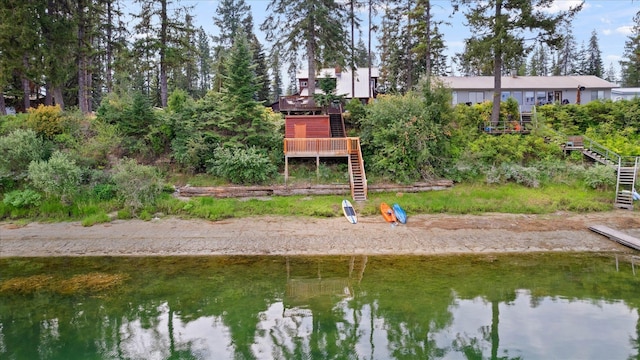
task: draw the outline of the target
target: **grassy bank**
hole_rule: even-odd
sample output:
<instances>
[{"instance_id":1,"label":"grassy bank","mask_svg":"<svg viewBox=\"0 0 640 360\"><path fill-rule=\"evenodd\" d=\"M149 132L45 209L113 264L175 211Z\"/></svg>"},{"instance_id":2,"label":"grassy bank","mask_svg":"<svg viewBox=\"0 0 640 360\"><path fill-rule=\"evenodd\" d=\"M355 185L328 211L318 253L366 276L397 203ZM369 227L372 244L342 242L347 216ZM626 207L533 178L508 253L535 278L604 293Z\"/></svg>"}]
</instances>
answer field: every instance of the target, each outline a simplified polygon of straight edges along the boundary
<instances>
[{"instance_id":1,"label":"grassy bank","mask_svg":"<svg viewBox=\"0 0 640 360\"><path fill-rule=\"evenodd\" d=\"M294 216L327 217L342 216L340 205L342 199L349 198L348 194L341 196L288 196L263 198L219 199L204 197L192 198L186 201L178 199L169 194L164 194L154 206L149 205L135 215L121 209L117 201L97 202L93 199L81 200L70 206L64 206L59 203L44 203L39 208L21 209L11 208L5 205L0 210L3 219L13 221L82 221L85 226L110 221L115 218L128 219L135 217L148 220L156 216L174 216L218 220L227 218L271 215L278 216ZM399 203L411 214L447 213L454 214L476 214L489 212L533 214L552 213L558 211L581 212L592 212L613 210L614 191L602 191L587 189L581 186L559 185L550 185L535 189L513 184L491 186L484 184L457 184L450 189L417 193L370 193L367 202L353 203L360 216L378 215L378 205L383 201L390 204Z\"/></svg>"}]
</instances>

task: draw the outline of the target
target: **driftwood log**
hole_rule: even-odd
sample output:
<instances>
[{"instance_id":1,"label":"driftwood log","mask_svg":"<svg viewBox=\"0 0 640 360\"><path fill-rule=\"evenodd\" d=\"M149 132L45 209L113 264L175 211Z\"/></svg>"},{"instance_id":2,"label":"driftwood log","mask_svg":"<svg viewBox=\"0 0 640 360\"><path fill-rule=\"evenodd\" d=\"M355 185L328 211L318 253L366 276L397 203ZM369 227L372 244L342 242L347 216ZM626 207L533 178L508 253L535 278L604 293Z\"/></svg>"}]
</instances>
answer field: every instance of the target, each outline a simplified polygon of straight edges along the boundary
<instances>
[{"instance_id":1,"label":"driftwood log","mask_svg":"<svg viewBox=\"0 0 640 360\"><path fill-rule=\"evenodd\" d=\"M291 185L287 186L283 185L269 186L231 186L209 187L198 187L186 186L176 188L176 196L183 197L204 197L227 198L257 197L276 196L305 195L350 195L350 186L347 184L335 184L331 185ZM453 186L452 180L435 180L437 181L423 182L408 185L388 184L368 185L368 192L402 192L406 193L439 190L444 190Z\"/></svg>"}]
</instances>

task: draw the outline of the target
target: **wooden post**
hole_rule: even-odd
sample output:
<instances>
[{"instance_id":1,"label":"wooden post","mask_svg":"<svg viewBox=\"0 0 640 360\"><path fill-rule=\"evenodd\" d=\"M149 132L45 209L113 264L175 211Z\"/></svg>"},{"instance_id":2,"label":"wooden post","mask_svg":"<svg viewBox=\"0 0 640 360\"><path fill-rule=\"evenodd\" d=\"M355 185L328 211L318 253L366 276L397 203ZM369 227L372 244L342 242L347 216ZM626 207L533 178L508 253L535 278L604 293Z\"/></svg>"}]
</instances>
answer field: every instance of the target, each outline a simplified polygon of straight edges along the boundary
<instances>
[{"instance_id":1,"label":"wooden post","mask_svg":"<svg viewBox=\"0 0 640 360\"><path fill-rule=\"evenodd\" d=\"M288 156L285 155L285 165L284 176L284 180L285 186L287 185L288 173Z\"/></svg>"},{"instance_id":2,"label":"wooden post","mask_svg":"<svg viewBox=\"0 0 640 360\"><path fill-rule=\"evenodd\" d=\"M316 156L316 171L317 177L319 180L320 176L319 168L320 162L320 156L318 156L320 155Z\"/></svg>"}]
</instances>

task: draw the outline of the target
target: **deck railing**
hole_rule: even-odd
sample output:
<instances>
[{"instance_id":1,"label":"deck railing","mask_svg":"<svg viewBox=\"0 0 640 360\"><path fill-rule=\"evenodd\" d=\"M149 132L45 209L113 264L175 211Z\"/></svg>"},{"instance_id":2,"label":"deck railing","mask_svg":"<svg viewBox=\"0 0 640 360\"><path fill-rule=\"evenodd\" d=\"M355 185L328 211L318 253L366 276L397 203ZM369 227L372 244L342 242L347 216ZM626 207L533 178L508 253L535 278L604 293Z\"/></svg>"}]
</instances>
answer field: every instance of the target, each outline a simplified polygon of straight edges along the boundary
<instances>
[{"instance_id":1,"label":"deck railing","mask_svg":"<svg viewBox=\"0 0 640 360\"><path fill-rule=\"evenodd\" d=\"M291 96L282 96L279 100L279 107L280 111L284 111L291 110L289 111L300 110L316 110L319 108L311 97Z\"/></svg>"},{"instance_id":2,"label":"deck railing","mask_svg":"<svg viewBox=\"0 0 640 360\"><path fill-rule=\"evenodd\" d=\"M348 156L351 150L352 145L351 138L286 138L284 141L284 151L285 155L290 156Z\"/></svg>"}]
</instances>

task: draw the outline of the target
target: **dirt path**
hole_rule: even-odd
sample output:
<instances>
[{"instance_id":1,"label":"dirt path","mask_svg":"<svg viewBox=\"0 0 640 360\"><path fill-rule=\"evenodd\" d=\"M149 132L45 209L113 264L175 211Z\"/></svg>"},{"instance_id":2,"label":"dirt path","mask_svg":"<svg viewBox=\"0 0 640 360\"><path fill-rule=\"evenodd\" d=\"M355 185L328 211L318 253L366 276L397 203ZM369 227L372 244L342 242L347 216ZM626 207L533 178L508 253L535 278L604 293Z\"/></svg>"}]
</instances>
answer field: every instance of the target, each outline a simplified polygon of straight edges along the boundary
<instances>
[{"instance_id":1,"label":"dirt path","mask_svg":"<svg viewBox=\"0 0 640 360\"><path fill-rule=\"evenodd\" d=\"M407 225L391 226L377 216L361 218L356 226L349 224L343 217L326 219L287 217L260 217L220 221L188 220L165 218L145 222L137 220L120 221L83 228L79 222L46 224L36 223L20 226L5 222L0 224L0 257L27 256L78 256L211 255L260 255L387 254L438 254L549 251L615 251L629 253L637 253L587 229L591 225L605 225L640 238L640 217L637 212L617 210L609 212L584 214L561 213L546 215L489 214L456 216L450 215L423 215L411 216Z\"/></svg>"}]
</instances>

